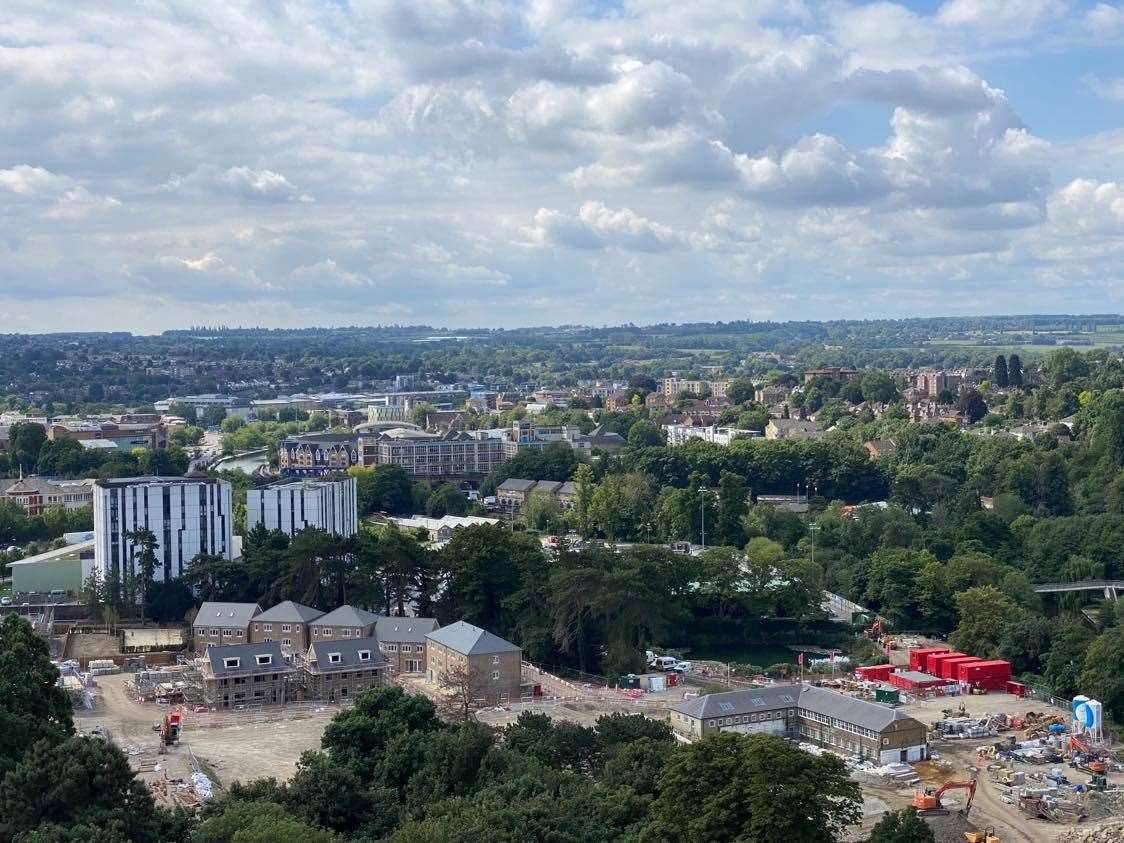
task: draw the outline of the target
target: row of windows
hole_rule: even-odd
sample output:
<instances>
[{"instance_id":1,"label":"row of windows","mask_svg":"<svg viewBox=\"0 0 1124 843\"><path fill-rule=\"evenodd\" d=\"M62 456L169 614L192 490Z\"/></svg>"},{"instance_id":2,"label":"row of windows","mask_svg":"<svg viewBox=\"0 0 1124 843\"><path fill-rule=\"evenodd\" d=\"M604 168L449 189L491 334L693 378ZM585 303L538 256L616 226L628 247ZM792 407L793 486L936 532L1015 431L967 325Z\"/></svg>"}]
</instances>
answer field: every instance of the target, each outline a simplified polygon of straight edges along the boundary
<instances>
[{"instance_id":1,"label":"row of windows","mask_svg":"<svg viewBox=\"0 0 1124 843\"><path fill-rule=\"evenodd\" d=\"M273 630L273 625L270 623L266 623L262 624L254 623L254 630L258 632L259 628L267 633L271 633ZM293 631L293 624L281 624L281 632L289 632ZM301 625L297 623L296 628L297 633L301 630Z\"/></svg>"},{"instance_id":2,"label":"row of windows","mask_svg":"<svg viewBox=\"0 0 1124 843\"><path fill-rule=\"evenodd\" d=\"M845 721L802 708L800 711L801 717L839 729L867 737L876 738L880 734L873 730L853 724L849 723Z\"/></svg>"},{"instance_id":3,"label":"row of windows","mask_svg":"<svg viewBox=\"0 0 1124 843\"><path fill-rule=\"evenodd\" d=\"M334 627L324 627L314 626L312 629L313 637L334 638ZM364 637L360 628L342 628L341 638L360 638Z\"/></svg>"},{"instance_id":4,"label":"row of windows","mask_svg":"<svg viewBox=\"0 0 1124 843\"><path fill-rule=\"evenodd\" d=\"M732 718L714 719L708 720L708 726L713 727L748 723L761 722L784 719L786 714L785 710L776 710L758 714L730 717ZM790 716L795 714L795 709L788 709L786 713Z\"/></svg>"},{"instance_id":5,"label":"row of windows","mask_svg":"<svg viewBox=\"0 0 1124 843\"><path fill-rule=\"evenodd\" d=\"M240 638L244 638L244 633L242 630L238 630L226 628L221 630L221 637L226 638L235 637ZM215 628L211 628L204 633L209 637L214 638L220 637L220 630Z\"/></svg>"},{"instance_id":6,"label":"row of windows","mask_svg":"<svg viewBox=\"0 0 1124 843\"><path fill-rule=\"evenodd\" d=\"M421 653L425 651L425 646L421 644L417 644L413 645L404 643L400 645L393 643L385 643L380 642L378 646L381 651L386 652L399 652L399 648L402 653L408 653L412 652Z\"/></svg>"}]
</instances>

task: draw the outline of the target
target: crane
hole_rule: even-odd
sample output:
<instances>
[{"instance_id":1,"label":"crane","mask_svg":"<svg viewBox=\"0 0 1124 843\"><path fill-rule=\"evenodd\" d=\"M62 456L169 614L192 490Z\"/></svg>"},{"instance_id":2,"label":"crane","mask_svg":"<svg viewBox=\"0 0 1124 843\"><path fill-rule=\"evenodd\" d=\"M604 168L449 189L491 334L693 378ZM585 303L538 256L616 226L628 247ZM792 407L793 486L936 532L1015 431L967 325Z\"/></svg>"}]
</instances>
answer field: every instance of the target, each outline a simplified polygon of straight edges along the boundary
<instances>
[{"instance_id":1,"label":"crane","mask_svg":"<svg viewBox=\"0 0 1124 843\"><path fill-rule=\"evenodd\" d=\"M957 789L966 789L968 793L967 801L961 812L966 817L970 811L977 785L976 781L974 779L967 781L948 781L936 789L928 788L917 791L914 797L913 806L920 812L940 812L945 810L940 799L947 791Z\"/></svg>"}]
</instances>

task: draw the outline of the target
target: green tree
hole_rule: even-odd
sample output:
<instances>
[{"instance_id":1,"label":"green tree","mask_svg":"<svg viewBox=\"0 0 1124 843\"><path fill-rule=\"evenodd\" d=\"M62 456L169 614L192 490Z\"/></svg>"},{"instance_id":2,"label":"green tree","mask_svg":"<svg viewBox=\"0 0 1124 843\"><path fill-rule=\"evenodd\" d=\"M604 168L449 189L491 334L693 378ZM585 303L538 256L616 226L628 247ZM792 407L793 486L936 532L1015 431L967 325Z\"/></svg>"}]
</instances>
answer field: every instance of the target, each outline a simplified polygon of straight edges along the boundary
<instances>
[{"instance_id":1,"label":"green tree","mask_svg":"<svg viewBox=\"0 0 1124 843\"><path fill-rule=\"evenodd\" d=\"M900 399L900 393L892 377L887 372L875 370L867 372L861 378L861 396L863 400L870 402L890 403Z\"/></svg>"},{"instance_id":2,"label":"green tree","mask_svg":"<svg viewBox=\"0 0 1124 843\"><path fill-rule=\"evenodd\" d=\"M468 511L469 503L467 497L458 487L451 483L443 483L428 496L426 503L426 514L431 517L439 518L445 515L464 516Z\"/></svg>"},{"instance_id":3,"label":"green tree","mask_svg":"<svg viewBox=\"0 0 1124 843\"><path fill-rule=\"evenodd\" d=\"M958 399L958 410L969 422L974 424L988 414L988 408L979 392L970 386L961 390Z\"/></svg>"},{"instance_id":4,"label":"green tree","mask_svg":"<svg viewBox=\"0 0 1124 843\"><path fill-rule=\"evenodd\" d=\"M130 568L139 565L137 573L140 590L139 601L141 612L141 622L144 623L147 597L155 578L155 571L158 564L158 560L156 555L157 539L154 533L146 528L125 532L124 537L130 548Z\"/></svg>"},{"instance_id":5,"label":"green tree","mask_svg":"<svg viewBox=\"0 0 1124 843\"><path fill-rule=\"evenodd\" d=\"M1008 359L1008 382L1011 387L1023 387L1023 372L1020 357L1016 354L1011 354Z\"/></svg>"},{"instance_id":6,"label":"green tree","mask_svg":"<svg viewBox=\"0 0 1124 843\"><path fill-rule=\"evenodd\" d=\"M918 814L915 808L910 807L899 811L887 812L872 829L867 843L935 843L936 838L932 830Z\"/></svg>"},{"instance_id":7,"label":"green tree","mask_svg":"<svg viewBox=\"0 0 1124 843\"><path fill-rule=\"evenodd\" d=\"M156 807L149 789L136 779L125 755L113 745L97 738L71 737L61 743L39 742L0 782L0 840L27 839L59 839L59 833L73 832L79 828L111 829L115 839L132 843L171 843L186 840L188 827L186 818ZM93 838L80 836L71 840Z\"/></svg>"},{"instance_id":8,"label":"green tree","mask_svg":"<svg viewBox=\"0 0 1124 843\"><path fill-rule=\"evenodd\" d=\"M592 467L586 463L580 463L575 470L573 478L575 485L575 497L573 509L573 514L578 533L583 538L587 538L591 535L593 527L592 514L592 502L594 493L596 489Z\"/></svg>"},{"instance_id":9,"label":"green tree","mask_svg":"<svg viewBox=\"0 0 1124 843\"><path fill-rule=\"evenodd\" d=\"M715 528L715 543L738 547L743 545L746 540L743 524L743 520L748 511L747 501L748 493L745 483L745 478L732 472L723 472L720 477L718 510Z\"/></svg>"},{"instance_id":10,"label":"green tree","mask_svg":"<svg viewBox=\"0 0 1124 843\"><path fill-rule=\"evenodd\" d=\"M627 438L628 446L633 449L638 449L651 446L658 446L664 444L664 440L659 430L652 423L641 420L631 425Z\"/></svg>"},{"instance_id":11,"label":"green tree","mask_svg":"<svg viewBox=\"0 0 1124 843\"><path fill-rule=\"evenodd\" d=\"M734 405L741 405L753 401L755 394L755 387L752 381L746 378L738 378L731 381L727 390L727 397Z\"/></svg>"},{"instance_id":12,"label":"green tree","mask_svg":"<svg viewBox=\"0 0 1124 843\"><path fill-rule=\"evenodd\" d=\"M57 744L73 731L72 706L66 693L56 685L59 673L50 660L50 650L45 640L35 634L31 626L24 618L9 613L0 622L0 777L17 762L32 745L41 740L48 745Z\"/></svg>"},{"instance_id":13,"label":"green tree","mask_svg":"<svg viewBox=\"0 0 1124 843\"><path fill-rule=\"evenodd\" d=\"M1089 372L1088 364L1083 354L1070 347L1061 347L1051 352L1047 358L1045 366L1045 373L1049 384L1056 388L1073 381L1087 376Z\"/></svg>"},{"instance_id":14,"label":"green tree","mask_svg":"<svg viewBox=\"0 0 1124 843\"><path fill-rule=\"evenodd\" d=\"M723 731L680 749L669 759L661 776L659 794L652 806L653 830L657 839L672 841L714 841L784 840L829 843L861 817L861 798L858 784L850 778L842 761L832 755L812 756L780 737L758 734L746 736Z\"/></svg>"},{"instance_id":15,"label":"green tree","mask_svg":"<svg viewBox=\"0 0 1124 843\"><path fill-rule=\"evenodd\" d=\"M1119 722L1124 716L1124 626L1112 626L1099 635L1088 647L1080 677L1080 686L1083 692L1102 702L1108 715Z\"/></svg>"},{"instance_id":16,"label":"green tree","mask_svg":"<svg viewBox=\"0 0 1124 843\"><path fill-rule=\"evenodd\" d=\"M956 595L955 601L960 622L948 640L955 649L986 659L997 657L1001 640L1006 626L1018 618L1021 610L995 586L987 585L970 588Z\"/></svg>"},{"instance_id":17,"label":"green tree","mask_svg":"<svg viewBox=\"0 0 1124 843\"><path fill-rule=\"evenodd\" d=\"M21 470L25 474L33 473L39 459L41 449L47 440L46 430L43 425L32 422L16 422L9 428L9 458L12 466Z\"/></svg>"},{"instance_id":18,"label":"green tree","mask_svg":"<svg viewBox=\"0 0 1124 843\"><path fill-rule=\"evenodd\" d=\"M413 505L412 485L409 475L400 465L384 464L372 468L352 467L347 472L357 480L357 502L360 514L384 511L393 515L411 513Z\"/></svg>"},{"instance_id":19,"label":"green tree","mask_svg":"<svg viewBox=\"0 0 1124 843\"><path fill-rule=\"evenodd\" d=\"M279 803L267 801L245 801L234 800L228 801L212 812L195 830L191 837L191 843L335 843L340 839L331 832L295 818Z\"/></svg>"},{"instance_id":20,"label":"green tree","mask_svg":"<svg viewBox=\"0 0 1124 843\"><path fill-rule=\"evenodd\" d=\"M1007 359L1001 354L996 356L993 367L993 381L996 387L1004 388L1010 384Z\"/></svg>"},{"instance_id":21,"label":"green tree","mask_svg":"<svg viewBox=\"0 0 1124 843\"><path fill-rule=\"evenodd\" d=\"M1086 656L1095 637L1094 633L1077 620L1060 624L1054 631L1053 641L1044 661L1043 674L1051 689L1059 696L1068 697L1084 689L1081 682L1082 671L1086 664Z\"/></svg>"},{"instance_id":22,"label":"green tree","mask_svg":"<svg viewBox=\"0 0 1124 843\"><path fill-rule=\"evenodd\" d=\"M511 619L506 601L514 595L521 585L521 568L542 556L541 547L536 539L520 534L516 534L493 525L476 525L456 531L441 553L445 568L449 573L446 600L451 615L502 635L507 632Z\"/></svg>"}]
</instances>

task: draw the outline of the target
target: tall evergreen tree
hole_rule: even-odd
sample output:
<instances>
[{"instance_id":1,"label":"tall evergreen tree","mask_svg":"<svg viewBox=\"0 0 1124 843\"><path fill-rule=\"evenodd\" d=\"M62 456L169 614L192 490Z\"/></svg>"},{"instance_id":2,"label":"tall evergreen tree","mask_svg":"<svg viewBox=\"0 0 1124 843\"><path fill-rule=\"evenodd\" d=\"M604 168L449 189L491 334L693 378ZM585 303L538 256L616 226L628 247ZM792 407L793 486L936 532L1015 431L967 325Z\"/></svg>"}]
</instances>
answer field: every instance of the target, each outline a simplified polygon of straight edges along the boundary
<instances>
[{"instance_id":1,"label":"tall evergreen tree","mask_svg":"<svg viewBox=\"0 0 1124 843\"><path fill-rule=\"evenodd\" d=\"M1011 354L1008 359L1007 367L1008 369L1008 385L1015 387L1019 387L1023 386L1024 380L1020 357L1016 354Z\"/></svg>"},{"instance_id":2,"label":"tall evergreen tree","mask_svg":"<svg viewBox=\"0 0 1124 843\"><path fill-rule=\"evenodd\" d=\"M1007 387L1009 384L1009 374L1007 360L1002 354L996 356L993 369L993 383L998 387Z\"/></svg>"}]
</instances>

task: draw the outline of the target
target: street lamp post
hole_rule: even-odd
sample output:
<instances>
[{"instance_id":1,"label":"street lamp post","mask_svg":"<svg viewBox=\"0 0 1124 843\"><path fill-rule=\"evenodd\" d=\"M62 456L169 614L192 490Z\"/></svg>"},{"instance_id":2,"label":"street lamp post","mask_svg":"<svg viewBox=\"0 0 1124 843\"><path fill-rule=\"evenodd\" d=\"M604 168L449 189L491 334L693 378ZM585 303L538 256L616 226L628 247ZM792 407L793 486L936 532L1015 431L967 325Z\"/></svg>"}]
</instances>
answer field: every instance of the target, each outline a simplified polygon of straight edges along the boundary
<instances>
[{"instance_id":1,"label":"street lamp post","mask_svg":"<svg viewBox=\"0 0 1124 843\"><path fill-rule=\"evenodd\" d=\"M815 559L815 535L819 528L815 522L811 522L808 528L811 539L811 560L814 565Z\"/></svg>"}]
</instances>

